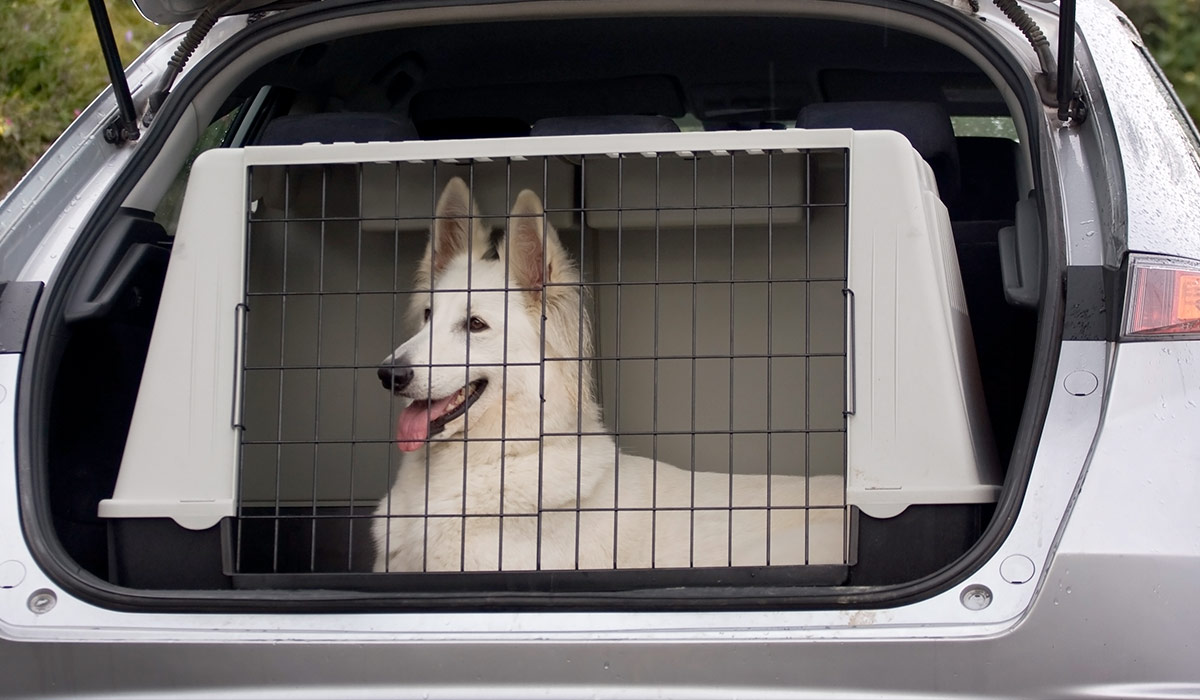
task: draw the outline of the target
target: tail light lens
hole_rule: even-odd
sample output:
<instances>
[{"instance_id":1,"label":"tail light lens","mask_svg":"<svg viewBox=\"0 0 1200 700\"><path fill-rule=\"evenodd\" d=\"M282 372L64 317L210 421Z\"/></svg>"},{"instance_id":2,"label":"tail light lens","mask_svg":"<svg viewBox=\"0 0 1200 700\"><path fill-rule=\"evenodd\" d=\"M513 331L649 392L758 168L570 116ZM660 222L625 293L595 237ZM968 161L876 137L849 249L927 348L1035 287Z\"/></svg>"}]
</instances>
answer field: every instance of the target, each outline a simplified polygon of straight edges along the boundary
<instances>
[{"instance_id":1,"label":"tail light lens","mask_svg":"<svg viewBox=\"0 0 1200 700\"><path fill-rule=\"evenodd\" d=\"M1170 257L1134 254L1130 256L1126 300L1124 335L1133 338L1154 338L1193 335L1200 337L1200 262Z\"/></svg>"}]
</instances>

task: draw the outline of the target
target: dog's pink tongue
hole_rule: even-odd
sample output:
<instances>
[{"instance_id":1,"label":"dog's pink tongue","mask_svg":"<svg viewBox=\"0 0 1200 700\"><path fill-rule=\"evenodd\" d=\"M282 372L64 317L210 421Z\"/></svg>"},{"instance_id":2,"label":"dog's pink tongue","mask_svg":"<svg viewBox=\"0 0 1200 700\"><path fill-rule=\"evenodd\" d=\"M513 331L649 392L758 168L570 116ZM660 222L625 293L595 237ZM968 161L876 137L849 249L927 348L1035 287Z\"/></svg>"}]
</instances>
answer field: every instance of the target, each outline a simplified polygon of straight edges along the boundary
<instances>
[{"instance_id":1,"label":"dog's pink tongue","mask_svg":"<svg viewBox=\"0 0 1200 700\"><path fill-rule=\"evenodd\" d=\"M422 447L428 439L430 422L444 414L454 396L449 397L431 402L421 401L414 401L401 413L398 419L396 436L398 448L403 452L413 451Z\"/></svg>"}]
</instances>

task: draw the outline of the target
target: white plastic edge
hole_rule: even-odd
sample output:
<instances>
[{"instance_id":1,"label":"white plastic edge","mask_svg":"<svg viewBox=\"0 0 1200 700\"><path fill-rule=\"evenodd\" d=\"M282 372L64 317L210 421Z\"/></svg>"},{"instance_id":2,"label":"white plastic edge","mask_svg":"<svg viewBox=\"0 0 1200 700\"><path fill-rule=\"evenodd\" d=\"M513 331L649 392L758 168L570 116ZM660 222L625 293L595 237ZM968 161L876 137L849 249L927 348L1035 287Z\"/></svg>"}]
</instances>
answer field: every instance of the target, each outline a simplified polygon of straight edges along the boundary
<instances>
[{"instance_id":1,"label":"white plastic edge","mask_svg":"<svg viewBox=\"0 0 1200 700\"><path fill-rule=\"evenodd\" d=\"M998 494L1001 477L979 380L975 351L948 214L939 198L932 171L903 138L893 132L857 132L850 154L850 229L848 285L855 294L855 414L848 416L847 503L874 517L893 517L912 504L993 502Z\"/></svg>"},{"instance_id":2,"label":"white plastic edge","mask_svg":"<svg viewBox=\"0 0 1200 700\"><path fill-rule=\"evenodd\" d=\"M235 512L238 431L233 425L237 341L236 308L244 300L244 272L246 173L243 154L236 150L213 150L200 155L193 165L124 455L113 497L99 503L100 518L170 517L186 529L207 529Z\"/></svg>"}]
</instances>

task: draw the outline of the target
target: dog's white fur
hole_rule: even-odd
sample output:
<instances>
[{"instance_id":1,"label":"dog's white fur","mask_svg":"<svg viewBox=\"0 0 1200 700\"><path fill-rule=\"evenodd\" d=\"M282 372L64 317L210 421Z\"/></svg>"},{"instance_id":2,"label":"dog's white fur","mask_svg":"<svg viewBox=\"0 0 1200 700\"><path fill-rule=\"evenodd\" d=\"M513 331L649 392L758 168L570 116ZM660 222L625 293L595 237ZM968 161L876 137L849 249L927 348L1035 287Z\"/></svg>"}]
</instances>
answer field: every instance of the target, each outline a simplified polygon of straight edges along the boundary
<instances>
[{"instance_id":1,"label":"dog's white fur","mask_svg":"<svg viewBox=\"0 0 1200 700\"><path fill-rule=\"evenodd\" d=\"M841 510L804 510L806 504L838 506L842 498L839 478L773 476L770 480L770 506L791 506L767 514L767 476L697 472L619 452L613 437L605 432L594 391L590 362L559 358L587 358L592 353L591 330L579 284L580 274L545 217L540 199L528 189L517 196L505 237L497 246L498 259L489 255L490 240L464 182L454 177L442 192L430 241L416 275L416 288L431 293L414 295L412 310L419 321L430 308L429 320L387 360L411 367L415 376L401 394L410 399L447 397L479 378L489 382L478 400L423 446L404 453L391 492L380 502L373 525L377 571L484 571L835 563L843 561ZM489 327L472 333L466 323L475 316Z\"/></svg>"}]
</instances>

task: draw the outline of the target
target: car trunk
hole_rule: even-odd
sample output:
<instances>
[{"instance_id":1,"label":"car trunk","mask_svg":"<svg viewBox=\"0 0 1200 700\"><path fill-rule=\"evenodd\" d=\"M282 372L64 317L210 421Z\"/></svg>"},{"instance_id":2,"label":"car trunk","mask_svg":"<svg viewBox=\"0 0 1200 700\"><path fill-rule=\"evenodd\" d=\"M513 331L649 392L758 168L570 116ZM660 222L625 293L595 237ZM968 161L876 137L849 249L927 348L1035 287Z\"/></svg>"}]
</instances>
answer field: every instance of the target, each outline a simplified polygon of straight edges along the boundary
<instances>
[{"instance_id":1,"label":"car trunk","mask_svg":"<svg viewBox=\"0 0 1200 700\"><path fill-rule=\"evenodd\" d=\"M738 16L603 18L385 28L297 46L231 83L225 102L237 115L221 149L192 164L180 222L127 209L110 223L74 293L53 402L48 471L58 537L82 566L118 585L143 589L325 589L491 596L529 590L545 597L679 588L703 605L768 587L893 586L935 574L970 550L987 528L1016 439L1031 371L1039 291L1029 280L1041 247L1025 118L1011 108L1013 89L958 51L918 33L859 20ZM519 191L534 189L581 274L577 332L596 337L589 363L603 421L622 451L698 474L728 475L728 490L630 506L659 523L719 512L730 540L722 566L635 565L471 568L459 573L372 573L371 521L402 461L393 437L400 404L378 385L377 364L419 327L407 314L437 197L453 175L465 179L497 240ZM787 508L804 514L802 555L772 558L769 533L760 556L742 557L732 544L736 518L782 518ZM735 474L836 481L828 497L811 490L790 504L766 487L762 503L738 503L732 494ZM107 368L99 395L85 378L97 357Z\"/></svg>"}]
</instances>

